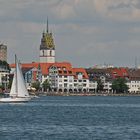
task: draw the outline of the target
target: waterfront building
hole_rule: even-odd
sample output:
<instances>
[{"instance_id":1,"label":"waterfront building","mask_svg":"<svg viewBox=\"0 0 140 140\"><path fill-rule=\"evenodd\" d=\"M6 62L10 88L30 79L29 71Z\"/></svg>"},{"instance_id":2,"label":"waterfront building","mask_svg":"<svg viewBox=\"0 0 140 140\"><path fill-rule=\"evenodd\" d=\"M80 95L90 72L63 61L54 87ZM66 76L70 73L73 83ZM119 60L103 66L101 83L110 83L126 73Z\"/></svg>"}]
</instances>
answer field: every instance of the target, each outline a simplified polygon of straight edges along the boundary
<instances>
[{"instance_id":1,"label":"waterfront building","mask_svg":"<svg viewBox=\"0 0 140 140\"><path fill-rule=\"evenodd\" d=\"M74 91L77 92L85 92L85 93L89 91L89 78L87 74L85 69L83 68L73 68L74 78Z\"/></svg>"},{"instance_id":2,"label":"waterfront building","mask_svg":"<svg viewBox=\"0 0 140 140\"><path fill-rule=\"evenodd\" d=\"M92 93L96 93L97 91L97 84L98 86L97 81L89 81L89 92Z\"/></svg>"},{"instance_id":3,"label":"waterfront building","mask_svg":"<svg viewBox=\"0 0 140 140\"><path fill-rule=\"evenodd\" d=\"M62 62L64 63L56 63L52 65L49 69L49 77L51 84L53 90L54 88L54 91L61 92L88 92L89 88L89 81L88 76L85 70L86 69L80 68L72 68L72 66L71 64L67 62Z\"/></svg>"},{"instance_id":4,"label":"waterfront building","mask_svg":"<svg viewBox=\"0 0 140 140\"><path fill-rule=\"evenodd\" d=\"M41 70L37 68L34 67L30 68L25 68L25 66L22 70L25 81L27 87L31 86L32 84L33 83L37 81L42 82L42 77Z\"/></svg>"},{"instance_id":5,"label":"waterfront building","mask_svg":"<svg viewBox=\"0 0 140 140\"><path fill-rule=\"evenodd\" d=\"M49 81L51 87L51 91L56 92L88 92L89 90L89 84L92 85L89 83L89 79L87 74L84 68L73 68L70 62L56 62L54 63L35 63L21 64L23 71L25 80L27 84L27 86L30 86L32 82L36 81L36 74L32 74L34 70L38 72L41 70L41 83L42 85L44 81L47 80ZM94 87L90 86L90 89L95 91L97 88L97 83L94 83ZM38 66L40 66L40 70L39 71ZM14 67L14 65L11 65L11 67Z\"/></svg>"},{"instance_id":6,"label":"waterfront building","mask_svg":"<svg viewBox=\"0 0 140 140\"><path fill-rule=\"evenodd\" d=\"M90 83L95 83L96 87L94 90L96 93L97 87L97 82L100 81L101 81L101 82L103 86L103 92L111 92L112 88L111 89L112 83L112 79L110 71L110 69L104 68L100 69L102 68L97 69L99 68L88 68L90 69L86 69L87 75L88 73Z\"/></svg>"},{"instance_id":7,"label":"waterfront building","mask_svg":"<svg viewBox=\"0 0 140 140\"><path fill-rule=\"evenodd\" d=\"M129 69L127 70L128 72L129 77L127 83L127 84L129 88L128 91L131 93L140 93L140 69Z\"/></svg>"},{"instance_id":8,"label":"waterfront building","mask_svg":"<svg viewBox=\"0 0 140 140\"><path fill-rule=\"evenodd\" d=\"M0 85L3 86L4 89L6 90L8 86L9 80L9 69L7 69L7 67L0 66Z\"/></svg>"},{"instance_id":9,"label":"waterfront building","mask_svg":"<svg viewBox=\"0 0 140 140\"><path fill-rule=\"evenodd\" d=\"M2 61L6 61L7 63L7 46L3 44L0 44L0 60Z\"/></svg>"},{"instance_id":10,"label":"waterfront building","mask_svg":"<svg viewBox=\"0 0 140 140\"><path fill-rule=\"evenodd\" d=\"M105 81L103 84L103 90L107 93L113 92L112 89L112 81Z\"/></svg>"},{"instance_id":11,"label":"waterfront building","mask_svg":"<svg viewBox=\"0 0 140 140\"><path fill-rule=\"evenodd\" d=\"M100 78L103 82L103 80L110 81L112 78L110 71L110 69L106 69L102 68L104 69L98 68L100 69L96 68L90 68L86 69L86 71L89 77L90 82L91 81L98 81Z\"/></svg>"},{"instance_id":12,"label":"waterfront building","mask_svg":"<svg viewBox=\"0 0 140 140\"><path fill-rule=\"evenodd\" d=\"M140 93L140 79L138 80L131 80L127 82L127 86L129 87L128 91L130 92L128 93Z\"/></svg>"},{"instance_id":13,"label":"waterfront building","mask_svg":"<svg viewBox=\"0 0 140 140\"><path fill-rule=\"evenodd\" d=\"M89 77L89 81L101 81L101 83L103 87L102 92L103 92L107 93L112 92L112 83L114 79L121 78L128 79L129 77L128 71L127 68L88 68L90 69L86 69L87 73Z\"/></svg>"},{"instance_id":14,"label":"waterfront building","mask_svg":"<svg viewBox=\"0 0 140 140\"><path fill-rule=\"evenodd\" d=\"M74 88L73 86L74 76L72 68L72 65L68 62L60 62L62 63L58 62L60 63L55 63L49 67L48 71L49 75L49 79L51 84L51 88L53 91L62 92L72 92Z\"/></svg>"}]
</instances>

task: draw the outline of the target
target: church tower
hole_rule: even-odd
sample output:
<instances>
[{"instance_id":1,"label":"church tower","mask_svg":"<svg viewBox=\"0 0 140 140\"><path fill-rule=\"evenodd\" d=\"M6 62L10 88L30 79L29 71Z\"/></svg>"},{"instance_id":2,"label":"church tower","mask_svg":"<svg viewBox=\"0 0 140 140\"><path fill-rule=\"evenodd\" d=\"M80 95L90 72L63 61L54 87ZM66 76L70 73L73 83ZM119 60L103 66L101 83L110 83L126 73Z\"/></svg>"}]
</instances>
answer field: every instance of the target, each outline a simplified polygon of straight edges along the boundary
<instances>
[{"instance_id":1,"label":"church tower","mask_svg":"<svg viewBox=\"0 0 140 140\"><path fill-rule=\"evenodd\" d=\"M46 32L43 32L42 35L41 43L40 48L40 63L55 63L55 47L52 33L49 33L48 20L47 21L47 28Z\"/></svg>"}]
</instances>

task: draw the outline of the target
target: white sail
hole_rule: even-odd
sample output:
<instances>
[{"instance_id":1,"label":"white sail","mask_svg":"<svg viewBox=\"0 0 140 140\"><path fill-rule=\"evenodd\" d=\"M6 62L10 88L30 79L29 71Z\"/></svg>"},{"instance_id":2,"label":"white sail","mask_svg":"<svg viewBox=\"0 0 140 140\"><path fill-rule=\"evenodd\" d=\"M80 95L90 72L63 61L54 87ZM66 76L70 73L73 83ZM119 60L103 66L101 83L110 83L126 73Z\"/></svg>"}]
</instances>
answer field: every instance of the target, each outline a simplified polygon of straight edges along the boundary
<instances>
[{"instance_id":1,"label":"white sail","mask_svg":"<svg viewBox=\"0 0 140 140\"><path fill-rule=\"evenodd\" d=\"M22 73L20 66L17 59L16 60L16 66L13 79L12 85L10 93L10 96L23 97L29 97L29 94L25 85L24 79Z\"/></svg>"},{"instance_id":2,"label":"white sail","mask_svg":"<svg viewBox=\"0 0 140 140\"><path fill-rule=\"evenodd\" d=\"M16 87L16 72L14 72L14 75L12 84L10 94L10 96L15 97L13 96L17 96Z\"/></svg>"},{"instance_id":3,"label":"white sail","mask_svg":"<svg viewBox=\"0 0 140 140\"><path fill-rule=\"evenodd\" d=\"M21 69L19 64L17 61L17 91L18 95L16 96L21 97L25 97L29 96L29 94L25 85L25 83Z\"/></svg>"}]
</instances>

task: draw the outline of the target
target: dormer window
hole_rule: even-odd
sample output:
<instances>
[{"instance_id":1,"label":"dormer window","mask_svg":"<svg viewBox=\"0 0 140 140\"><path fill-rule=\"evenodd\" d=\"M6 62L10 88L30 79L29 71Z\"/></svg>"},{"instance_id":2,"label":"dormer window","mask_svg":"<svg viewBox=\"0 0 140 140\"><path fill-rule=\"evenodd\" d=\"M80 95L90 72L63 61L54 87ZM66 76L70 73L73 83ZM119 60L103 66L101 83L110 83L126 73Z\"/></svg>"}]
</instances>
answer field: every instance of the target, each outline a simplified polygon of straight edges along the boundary
<instances>
[{"instance_id":1,"label":"dormer window","mask_svg":"<svg viewBox=\"0 0 140 140\"><path fill-rule=\"evenodd\" d=\"M64 70L64 74L67 74L67 72L68 71Z\"/></svg>"},{"instance_id":2,"label":"dormer window","mask_svg":"<svg viewBox=\"0 0 140 140\"><path fill-rule=\"evenodd\" d=\"M72 74L72 71L69 71L69 74Z\"/></svg>"},{"instance_id":3,"label":"dormer window","mask_svg":"<svg viewBox=\"0 0 140 140\"><path fill-rule=\"evenodd\" d=\"M64 72L66 69L64 66L63 68Z\"/></svg>"}]
</instances>

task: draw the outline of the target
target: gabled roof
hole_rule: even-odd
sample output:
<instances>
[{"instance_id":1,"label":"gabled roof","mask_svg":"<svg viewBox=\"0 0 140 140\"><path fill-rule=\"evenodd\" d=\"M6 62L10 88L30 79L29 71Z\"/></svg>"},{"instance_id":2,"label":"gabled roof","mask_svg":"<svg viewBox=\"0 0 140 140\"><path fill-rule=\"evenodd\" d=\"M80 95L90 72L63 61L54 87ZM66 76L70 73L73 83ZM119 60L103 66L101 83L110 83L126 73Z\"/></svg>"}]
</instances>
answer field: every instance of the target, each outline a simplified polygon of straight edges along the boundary
<instances>
[{"instance_id":1,"label":"gabled roof","mask_svg":"<svg viewBox=\"0 0 140 140\"><path fill-rule=\"evenodd\" d=\"M24 68L39 68L40 65L41 70L43 75L48 75L49 71L48 71L51 66L56 66L58 68L63 69L64 68L69 71L72 70L72 65L68 62L63 62L49 63L40 63L36 62L38 63L35 62L31 63L25 63L21 64L21 67ZM11 64L10 67L13 68L15 67L15 64Z\"/></svg>"},{"instance_id":2,"label":"gabled roof","mask_svg":"<svg viewBox=\"0 0 140 140\"><path fill-rule=\"evenodd\" d=\"M86 79L88 79L88 76L85 69L83 68L72 68L72 67L71 63L67 62L63 62L49 63L38 63L32 62L34 63L25 63L21 64L22 68L26 69L39 68L40 66L42 73L42 75L48 75L49 73L49 68L52 66L54 66L58 68L58 71L59 75L69 76L71 75L76 77L77 75L77 73L81 73L83 74L83 78ZM11 64L10 67L13 68L15 67L15 64Z\"/></svg>"},{"instance_id":3,"label":"gabled roof","mask_svg":"<svg viewBox=\"0 0 140 140\"><path fill-rule=\"evenodd\" d=\"M111 73L113 78L115 78L119 77L124 78L129 76L127 70L127 68L121 68L123 67L119 68L114 68L110 69Z\"/></svg>"},{"instance_id":4,"label":"gabled roof","mask_svg":"<svg viewBox=\"0 0 140 140\"><path fill-rule=\"evenodd\" d=\"M132 80L140 80L140 69L128 69L129 79Z\"/></svg>"},{"instance_id":5,"label":"gabled roof","mask_svg":"<svg viewBox=\"0 0 140 140\"><path fill-rule=\"evenodd\" d=\"M83 74L83 78L86 79L88 79L89 78L85 69L83 68L73 68L73 72L76 77L77 75L77 73L82 73Z\"/></svg>"}]
</instances>

